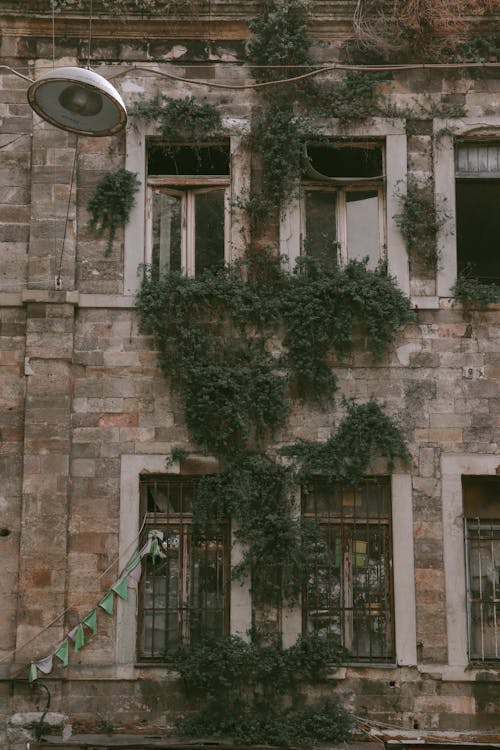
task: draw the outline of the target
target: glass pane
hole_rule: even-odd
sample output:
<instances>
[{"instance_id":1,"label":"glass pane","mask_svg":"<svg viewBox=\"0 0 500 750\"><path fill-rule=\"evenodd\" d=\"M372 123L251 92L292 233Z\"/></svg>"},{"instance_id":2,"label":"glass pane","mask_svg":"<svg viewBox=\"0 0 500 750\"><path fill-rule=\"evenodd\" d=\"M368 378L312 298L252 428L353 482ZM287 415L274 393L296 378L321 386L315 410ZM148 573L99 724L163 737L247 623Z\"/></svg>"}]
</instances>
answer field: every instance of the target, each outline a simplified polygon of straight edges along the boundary
<instances>
[{"instance_id":1,"label":"glass pane","mask_svg":"<svg viewBox=\"0 0 500 750\"><path fill-rule=\"evenodd\" d=\"M306 222L304 248L305 254L315 259L326 267L331 267L337 264L336 198L336 192L307 191L305 197Z\"/></svg>"},{"instance_id":2,"label":"glass pane","mask_svg":"<svg viewBox=\"0 0 500 750\"><path fill-rule=\"evenodd\" d=\"M224 264L225 193L224 189L195 194L195 273L199 274L207 269L212 269Z\"/></svg>"},{"instance_id":3,"label":"glass pane","mask_svg":"<svg viewBox=\"0 0 500 750\"><path fill-rule=\"evenodd\" d=\"M181 197L159 192L154 192L153 197L152 238L152 263L153 273L157 276L162 273L181 270L181 205L182 201Z\"/></svg>"},{"instance_id":4,"label":"glass pane","mask_svg":"<svg viewBox=\"0 0 500 750\"><path fill-rule=\"evenodd\" d=\"M349 260L362 260L368 256L368 268L375 268L379 262L380 254L379 213L378 191L352 191L346 193L347 248Z\"/></svg>"}]
</instances>

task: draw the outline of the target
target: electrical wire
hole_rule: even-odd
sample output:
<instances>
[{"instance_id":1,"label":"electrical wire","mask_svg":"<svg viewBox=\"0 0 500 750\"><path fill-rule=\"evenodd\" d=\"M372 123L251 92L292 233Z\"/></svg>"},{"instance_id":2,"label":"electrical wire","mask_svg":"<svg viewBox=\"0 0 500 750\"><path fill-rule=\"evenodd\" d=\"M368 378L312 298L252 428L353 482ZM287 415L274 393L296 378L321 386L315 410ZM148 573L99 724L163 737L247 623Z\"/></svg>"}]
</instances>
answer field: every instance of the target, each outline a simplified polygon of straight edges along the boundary
<instances>
[{"instance_id":1,"label":"electrical wire","mask_svg":"<svg viewBox=\"0 0 500 750\"><path fill-rule=\"evenodd\" d=\"M61 286L61 274L65 245L71 202L77 158L78 146L78 134L76 137L72 170L70 182L64 227L60 256L56 278L56 283L58 290Z\"/></svg>"},{"instance_id":2,"label":"electrical wire","mask_svg":"<svg viewBox=\"0 0 500 750\"><path fill-rule=\"evenodd\" d=\"M129 74L134 71L140 71L188 84L204 86L212 88L235 90L253 90L292 83L328 72L337 71L384 72L414 70L451 70L468 68L477 69L491 69L500 68L500 62L485 63L481 62L462 63L413 63L394 65L356 65L336 63L316 68L300 75L269 81L244 84L234 84L188 78L164 71L143 66L133 65L128 68L106 78L112 80ZM307 68L312 66L250 66L250 68L269 69Z\"/></svg>"}]
</instances>

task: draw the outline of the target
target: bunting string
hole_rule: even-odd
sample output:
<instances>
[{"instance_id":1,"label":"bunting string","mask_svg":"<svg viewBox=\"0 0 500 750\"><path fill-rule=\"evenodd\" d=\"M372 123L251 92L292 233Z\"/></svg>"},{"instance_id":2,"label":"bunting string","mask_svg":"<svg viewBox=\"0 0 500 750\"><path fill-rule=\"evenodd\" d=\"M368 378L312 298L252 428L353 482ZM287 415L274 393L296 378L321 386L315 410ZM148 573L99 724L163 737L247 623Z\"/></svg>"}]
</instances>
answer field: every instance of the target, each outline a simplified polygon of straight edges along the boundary
<instances>
[{"instance_id":1,"label":"bunting string","mask_svg":"<svg viewBox=\"0 0 500 750\"><path fill-rule=\"evenodd\" d=\"M163 532L156 530L150 530L146 544L140 549L136 549L117 579L96 606L74 627L67 634L63 641L53 653L39 660L31 662L29 669L29 682L33 684L38 678L38 671L48 675L52 670L54 663L54 657L58 658L65 669L69 665L70 640L73 645L73 651L76 653L85 646L86 637L97 635L97 611L99 607L109 615L113 615L115 596L127 602L128 598L128 579L136 581L140 578L143 558L149 555L154 563L157 558L165 558L166 556L163 550Z\"/></svg>"},{"instance_id":2,"label":"bunting string","mask_svg":"<svg viewBox=\"0 0 500 750\"><path fill-rule=\"evenodd\" d=\"M151 531L146 543L141 550L137 548L114 584L115 587L124 576L138 582L141 572L141 561L144 556L149 553L153 536L163 539L162 531ZM46 674L51 673L53 662L53 656L57 656L62 662L63 666L68 666L69 648L67 638L65 638L58 648L53 654L31 663L29 670L30 682L37 678L37 669ZM26 641L17 648L10 651L0 659L0 664L4 663L15 654L24 649L65 616L71 608L67 607L31 638ZM95 636L97 632L97 607L83 618L82 622ZM109 614L113 614L113 599L114 593L111 589L97 606L102 608ZM145 514L138 534L126 547L125 554L136 544L144 528L147 519ZM100 581L116 564L118 560L118 554L112 560L107 568L96 579ZM22 668L12 676L14 680L25 668ZM122 583L121 585L120 591L124 592Z\"/></svg>"}]
</instances>

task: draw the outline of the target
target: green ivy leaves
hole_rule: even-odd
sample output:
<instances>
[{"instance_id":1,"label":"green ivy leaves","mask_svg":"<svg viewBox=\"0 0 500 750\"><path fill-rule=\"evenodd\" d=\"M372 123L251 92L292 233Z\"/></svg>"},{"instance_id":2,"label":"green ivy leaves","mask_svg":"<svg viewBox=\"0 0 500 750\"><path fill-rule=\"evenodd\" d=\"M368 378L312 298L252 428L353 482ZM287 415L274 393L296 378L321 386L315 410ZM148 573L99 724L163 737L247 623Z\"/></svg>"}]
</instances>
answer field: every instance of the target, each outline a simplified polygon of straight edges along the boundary
<instances>
[{"instance_id":1,"label":"green ivy leaves","mask_svg":"<svg viewBox=\"0 0 500 750\"><path fill-rule=\"evenodd\" d=\"M120 226L125 226L129 220L130 212L134 204L134 197L139 188L140 184L136 174L124 169L118 170L106 173L96 186L95 192L88 204L88 210L91 215L89 226L97 232L100 237L108 229L108 240L105 254L110 255L116 230Z\"/></svg>"}]
</instances>

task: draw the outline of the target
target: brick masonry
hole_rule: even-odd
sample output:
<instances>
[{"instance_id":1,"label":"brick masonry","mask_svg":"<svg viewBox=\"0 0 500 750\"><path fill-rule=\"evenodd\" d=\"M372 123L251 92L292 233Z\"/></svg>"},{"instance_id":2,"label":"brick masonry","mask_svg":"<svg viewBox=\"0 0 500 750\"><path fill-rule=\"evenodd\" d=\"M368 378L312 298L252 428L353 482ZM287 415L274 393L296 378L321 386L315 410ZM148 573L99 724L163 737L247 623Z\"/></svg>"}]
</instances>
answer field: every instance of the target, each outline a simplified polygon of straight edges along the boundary
<instances>
[{"instance_id":1,"label":"brick masonry","mask_svg":"<svg viewBox=\"0 0 500 750\"><path fill-rule=\"evenodd\" d=\"M125 137L77 140L76 183L69 193L76 138L39 121L25 102L25 83L7 71L0 71L0 549L2 574L0 578L0 718L44 707L23 681L10 686L7 678L28 661L49 652L113 582L116 568L103 575L119 551L121 455L168 455L174 446L191 448L179 404L159 372L151 340L138 332L138 320L128 302L115 306L123 291L123 233L118 231L110 257L104 257L105 239L96 238L88 226L87 203L101 174L125 163ZM402 419L411 452L418 667L379 669L354 667L322 689L326 696L336 692L355 711L379 721L432 730L498 729L498 672L487 669L475 679L443 677L449 665L444 566L441 459L443 454L497 455L500 436L500 309L473 313L470 319L444 301L440 308L418 310L417 324L405 327L392 351L375 364L360 345L346 365L336 367L341 392L351 398L385 400L388 412ZM163 670L130 670L124 678L116 667L116 618L101 617L98 636L72 660L67 674L57 670L49 677L53 710L91 726L97 717L114 725L168 726L183 704L178 682ZM241 56L245 38L206 42L163 38L145 44L104 31L94 50L96 64L116 62L167 61L179 55L186 66L178 74L199 76L197 64L211 60L213 79L243 81L242 69L227 62ZM421 100L429 107L448 101L450 96L463 102L470 117L500 116L498 76L466 78L463 72L400 73L384 85L393 105L403 107ZM2 41L2 62L31 72L50 63L50 35L37 35L35 20L30 39L11 31ZM325 438L341 419L341 407L325 411L295 405L278 441ZM408 137L408 173L424 178L433 172L434 158L432 122L422 119ZM158 80L139 72L123 80L122 92L129 103L139 92L147 98L159 90ZM420 297L436 295L435 278L417 265L411 269L411 291ZM82 41L70 33L55 51L62 64L81 64ZM252 96L236 93L224 106L227 117L250 117ZM99 305L73 303L68 295L76 290L82 295L110 295ZM160 89L169 95L184 96L191 91L181 84L162 82ZM340 38L317 50L318 57L337 56ZM24 740L12 739L0 728L0 744L16 750ZM60 263L63 293L53 294ZM46 627L44 634L23 650L22 645ZM220 91L208 90L209 100L220 101ZM67 238L61 261L63 229ZM52 622L65 609L66 617ZM18 647L14 661L8 654Z\"/></svg>"}]
</instances>

